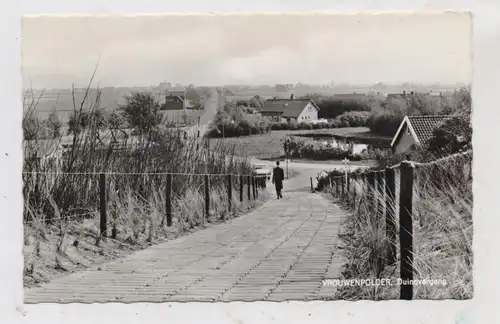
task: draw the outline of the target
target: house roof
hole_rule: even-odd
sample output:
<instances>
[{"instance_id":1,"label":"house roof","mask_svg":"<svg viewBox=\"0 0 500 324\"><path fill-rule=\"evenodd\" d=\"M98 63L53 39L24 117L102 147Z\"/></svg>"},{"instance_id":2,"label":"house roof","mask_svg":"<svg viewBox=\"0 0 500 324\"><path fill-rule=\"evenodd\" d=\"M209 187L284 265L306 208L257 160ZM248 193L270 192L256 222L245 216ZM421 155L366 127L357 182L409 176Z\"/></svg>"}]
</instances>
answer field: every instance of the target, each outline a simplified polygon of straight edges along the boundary
<instances>
[{"instance_id":1,"label":"house roof","mask_svg":"<svg viewBox=\"0 0 500 324\"><path fill-rule=\"evenodd\" d=\"M424 116L405 116L396 133L391 143L392 147L399 137L404 125L407 124L409 129L417 144L421 144L425 143L432 137L434 129L444 122L444 121L452 116L446 115L428 115Z\"/></svg>"},{"instance_id":2,"label":"house roof","mask_svg":"<svg viewBox=\"0 0 500 324\"><path fill-rule=\"evenodd\" d=\"M265 102L263 106L260 110L261 113L279 113L282 117L289 118L297 118L302 112L310 101L316 109L319 110L319 108L313 100L307 99L270 99Z\"/></svg>"},{"instance_id":3,"label":"house roof","mask_svg":"<svg viewBox=\"0 0 500 324\"><path fill-rule=\"evenodd\" d=\"M167 90L166 93L169 96L177 96L181 98L184 98L186 93L186 91L184 90Z\"/></svg>"}]
</instances>

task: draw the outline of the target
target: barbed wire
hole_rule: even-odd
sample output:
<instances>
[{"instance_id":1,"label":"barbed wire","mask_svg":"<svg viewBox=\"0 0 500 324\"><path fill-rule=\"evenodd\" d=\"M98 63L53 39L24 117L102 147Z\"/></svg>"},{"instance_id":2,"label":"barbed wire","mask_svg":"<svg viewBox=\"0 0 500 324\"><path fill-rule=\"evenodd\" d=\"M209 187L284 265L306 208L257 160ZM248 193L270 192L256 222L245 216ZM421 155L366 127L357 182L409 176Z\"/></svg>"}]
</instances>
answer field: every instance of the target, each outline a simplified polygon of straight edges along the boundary
<instances>
[{"instance_id":1,"label":"barbed wire","mask_svg":"<svg viewBox=\"0 0 500 324\"><path fill-rule=\"evenodd\" d=\"M468 150L468 151L456 153L439 159L430 162L420 163L422 162L411 161L412 164L416 166L428 166L438 164L442 162L443 162L454 159L458 157L465 156L471 154L472 154L472 150Z\"/></svg>"},{"instance_id":2,"label":"barbed wire","mask_svg":"<svg viewBox=\"0 0 500 324\"><path fill-rule=\"evenodd\" d=\"M468 151L456 153L433 161L428 162L406 161L407 162L414 166L429 166L442 163L459 157L468 155L472 154L472 150L468 150ZM403 161L396 164L388 167L384 169L376 170L364 171L359 174L364 175L381 173L385 172L385 169L396 169L400 168ZM338 176L328 177L332 179L332 180L344 178L346 175L336 175Z\"/></svg>"},{"instance_id":3,"label":"barbed wire","mask_svg":"<svg viewBox=\"0 0 500 324\"><path fill-rule=\"evenodd\" d=\"M259 178L263 177L267 177L267 175L246 174L226 173L189 173L167 172L151 172L153 173L145 172L98 172L50 172L26 171L22 174L29 174L33 175L37 174L56 175L99 175L103 174L108 175L137 175L150 176L171 175L194 176L228 176L241 177L239 176L247 177L249 176Z\"/></svg>"}]
</instances>

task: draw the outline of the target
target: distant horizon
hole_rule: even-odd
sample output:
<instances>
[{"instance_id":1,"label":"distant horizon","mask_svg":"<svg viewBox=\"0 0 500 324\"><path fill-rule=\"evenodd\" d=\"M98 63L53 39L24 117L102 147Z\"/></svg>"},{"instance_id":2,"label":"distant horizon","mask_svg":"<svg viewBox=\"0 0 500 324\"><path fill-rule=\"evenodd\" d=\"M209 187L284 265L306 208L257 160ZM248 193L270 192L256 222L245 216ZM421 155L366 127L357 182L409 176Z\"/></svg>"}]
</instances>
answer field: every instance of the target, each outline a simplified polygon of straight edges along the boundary
<instances>
[{"instance_id":1,"label":"distant horizon","mask_svg":"<svg viewBox=\"0 0 500 324\"><path fill-rule=\"evenodd\" d=\"M377 82L379 83L367 84L361 84L337 83L333 85L329 84L312 84L302 83L301 86L308 87L322 87L331 89L348 87L355 88L373 88L378 85L390 87L403 87L404 85L408 85L416 87L428 87L437 86L450 89L470 86L472 82L466 83L467 82L444 83L434 82L436 83L417 83L411 82L391 83ZM284 85L291 84L295 86L291 90L295 88L296 84L289 83L267 84L234 84L212 85L200 85L190 83L190 84L182 84L181 87L187 87L191 84L196 88L205 87L211 88L222 87L248 87L252 88L267 87L274 87L277 85ZM158 85L95 85L90 87L90 89L117 88L156 88L160 87L161 83L156 84ZM23 88L23 91L31 90L71 90L73 87L43 88L31 88ZM83 89L88 88L85 86L79 86L74 89ZM173 83L171 89L179 87L180 86Z\"/></svg>"}]
</instances>

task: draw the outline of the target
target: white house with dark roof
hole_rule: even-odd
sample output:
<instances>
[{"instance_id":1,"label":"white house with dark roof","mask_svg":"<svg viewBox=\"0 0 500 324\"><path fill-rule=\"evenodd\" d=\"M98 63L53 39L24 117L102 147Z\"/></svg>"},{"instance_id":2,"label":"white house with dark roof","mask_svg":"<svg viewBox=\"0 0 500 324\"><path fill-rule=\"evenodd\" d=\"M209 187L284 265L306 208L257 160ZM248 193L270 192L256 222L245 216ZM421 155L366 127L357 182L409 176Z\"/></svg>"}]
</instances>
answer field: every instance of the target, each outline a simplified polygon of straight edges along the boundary
<instances>
[{"instance_id":1,"label":"white house with dark roof","mask_svg":"<svg viewBox=\"0 0 500 324\"><path fill-rule=\"evenodd\" d=\"M260 110L262 116L276 122L288 122L292 121L301 122L312 122L318 119L319 108L313 100L309 99L294 99L293 96L289 99L268 99Z\"/></svg>"},{"instance_id":2,"label":"white house with dark roof","mask_svg":"<svg viewBox=\"0 0 500 324\"><path fill-rule=\"evenodd\" d=\"M402 153L416 146L426 145L433 134L433 131L451 116L447 115L428 115L424 116L405 116L391 142L391 146L393 153Z\"/></svg>"}]
</instances>

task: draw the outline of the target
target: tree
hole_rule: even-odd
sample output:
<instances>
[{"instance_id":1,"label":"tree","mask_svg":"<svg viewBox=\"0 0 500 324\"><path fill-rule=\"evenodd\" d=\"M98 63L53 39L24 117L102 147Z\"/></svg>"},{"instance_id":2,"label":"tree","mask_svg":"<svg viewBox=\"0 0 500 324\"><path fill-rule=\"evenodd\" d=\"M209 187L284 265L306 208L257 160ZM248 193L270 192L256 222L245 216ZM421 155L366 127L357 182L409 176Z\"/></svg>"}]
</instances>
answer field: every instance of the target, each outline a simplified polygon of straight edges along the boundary
<instances>
[{"instance_id":1,"label":"tree","mask_svg":"<svg viewBox=\"0 0 500 324\"><path fill-rule=\"evenodd\" d=\"M107 125L107 118L104 113L101 109L97 109L89 111L77 111L71 115L68 121L68 134L78 134L82 130L91 128L92 129L99 130L104 129Z\"/></svg>"},{"instance_id":2,"label":"tree","mask_svg":"<svg viewBox=\"0 0 500 324\"><path fill-rule=\"evenodd\" d=\"M53 138L57 138L61 136L61 133L62 123L59 118L56 112L57 111L52 111L47 120L46 121L46 125L49 135Z\"/></svg>"},{"instance_id":3,"label":"tree","mask_svg":"<svg viewBox=\"0 0 500 324\"><path fill-rule=\"evenodd\" d=\"M162 121L162 117L159 111L160 109L160 104L151 93L143 92L135 92L130 95L125 97L126 100L126 104L120 106L119 109L127 123L131 127L140 134L144 134L151 133Z\"/></svg>"},{"instance_id":4,"label":"tree","mask_svg":"<svg viewBox=\"0 0 500 324\"><path fill-rule=\"evenodd\" d=\"M462 114L464 115L456 115L448 119L441 125L434 130L433 135L429 141L429 149L430 151L439 155L443 155L452 154L468 150L472 148L472 127L468 115Z\"/></svg>"}]
</instances>

